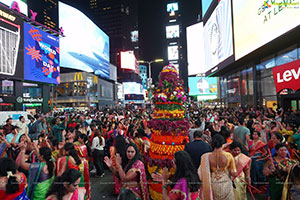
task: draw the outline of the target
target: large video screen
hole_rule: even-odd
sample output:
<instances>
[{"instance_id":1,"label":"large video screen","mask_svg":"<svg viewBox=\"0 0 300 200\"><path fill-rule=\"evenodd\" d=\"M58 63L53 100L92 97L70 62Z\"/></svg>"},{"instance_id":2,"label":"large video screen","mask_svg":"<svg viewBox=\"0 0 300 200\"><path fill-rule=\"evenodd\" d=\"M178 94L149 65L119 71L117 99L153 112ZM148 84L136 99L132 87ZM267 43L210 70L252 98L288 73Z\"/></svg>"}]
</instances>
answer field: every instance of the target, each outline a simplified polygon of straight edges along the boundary
<instances>
[{"instance_id":1,"label":"large video screen","mask_svg":"<svg viewBox=\"0 0 300 200\"><path fill-rule=\"evenodd\" d=\"M206 23L204 27L204 37L205 59L206 72L226 59L233 55L233 44L232 29L231 4L231 0L221 0L216 8Z\"/></svg>"},{"instance_id":2,"label":"large video screen","mask_svg":"<svg viewBox=\"0 0 300 200\"><path fill-rule=\"evenodd\" d=\"M27 16L28 15L28 11L27 0L0 0L0 3L2 3L6 5L11 8L16 9L20 9L17 11L19 11L25 15Z\"/></svg>"},{"instance_id":3,"label":"large video screen","mask_svg":"<svg viewBox=\"0 0 300 200\"><path fill-rule=\"evenodd\" d=\"M0 7L0 73L1 77L14 78L18 79L23 80L24 76L24 57L23 52L24 54L23 33L23 20L8 9Z\"/></svg>"},{"instance_id":4,"label":"large video screen","mask_svg":"<svg viewBox=\"0 0 300 200\"><path fill-rule=\"evenodd\" d=\"M217 97L218 88L217 85L217 78L215 77L189 77L188 80L189 90L190 88L189 95L192 96L196 96L200 95L205 96L209 95L210 96Z\"/></svg>"},{"instance_id":5,"label":"large video screen","mask_svg":"<svg viewBox=\"0 0 300 200\"><path fill-rule=\"evenodd\" d=\"M142 85L140 83L132 82L125 82L123 83L124 91L124 95L131 94L143 94L143 92Z\"/></svg>"},{"instance_id":6,"label":"large video screen","mask_svg":"<svg viewBox=\"0 0 300 200\"><path fill-rule=\"evenodd\" d=\"M121 68L123 69L136 70L136 58L134 54L134 51L127 51L125 52L120 52L121 60Z\"/></svg>"},{"instance_id":7,"label":"large video screen","mask_svg":"<svg viewBox=\"0 0 300 200\"><path fill-rule=\"evenodd\" d=\"M89 72L93 72L101 77L109 79L109 37L95 24L91 21L88 17L78 10L66 4L59 2L59 27L62 27L65 37L60 38L60 62L62 67L71 68L85 71Z\"/></svg>"},{"instance_id":8,"label":"large video screen","mask_svg":"<svg viewBox=\"0 0 300 200\"><path fill-rule=\"evenodd\" d=\"M178 60L179 56L178 50L178 46L177 45L175 46L168 46L168 60Z\"/></svg>"},{"instance_id":9,"label":"large video screen","mask_svg":"<svg viewBox=\"0 0 300 200\"><path fill-rule=\"evenodd\" d=\"M178 11L178 4L176 1L175 3L171 3L167 4L167 12L171 12Z\"/></svg>"},{"instance_id":10,"label":"large video screen","mask_svg":"<svg viewBox=\"0 0 300 200\"><path fill-rule=\"evenodd\" d=\"M179 25L173 25L169 26L166 26L166 38L168 39L179 38Z\"/></svg>"},{"instance_id":11,"label":"large video screen","mask_svg":"<svg viewBox=\"0 0 300 200\"><path fill-rule=\"evenodd\" d=\"M24 45L25 49L24 56L24 79L27 80L47 83L58 84L60 83L59 53L59 38L49 34L31 25L24 23Z\"/></svg>"},{"instance_id":12,"label":"large video screen","mask_svg":"<svg viewBox=\"0 0 300 200\"><path fill-rule=\"evenodd\" d=\"M205 70L205 59L203 33L203 23L201 22L188 27L187 28L186 32L187 38L187 49L188 69L188 75L194 75L207 72Z\"/></svg>"},{"instance_id":13,"label":"large video screen","mask_svg":"<svg viewBox=\"0 0 300 200\"><path fill-rule=\"evenodd\" d=\"M271 41L275 39L281 35L291 30L296 27L300 25L300 9L299 11L300 2L299 0L291 1L284 1L244 0L233 0L233 15L234 35L235 39L234 43L235 47L235 56L236 60L239 59Z\"/></svg>"}]
</instances>

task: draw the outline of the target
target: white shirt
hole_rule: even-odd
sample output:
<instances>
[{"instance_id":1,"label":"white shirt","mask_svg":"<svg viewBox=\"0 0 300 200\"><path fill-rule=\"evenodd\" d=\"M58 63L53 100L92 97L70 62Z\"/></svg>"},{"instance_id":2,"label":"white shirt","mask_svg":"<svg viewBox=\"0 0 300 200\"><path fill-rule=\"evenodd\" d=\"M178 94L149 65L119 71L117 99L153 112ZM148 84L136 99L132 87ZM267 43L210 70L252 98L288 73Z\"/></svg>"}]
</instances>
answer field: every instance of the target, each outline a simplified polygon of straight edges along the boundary
<instances>
[{"instance_id":1,"label":"white shirt","mask_svg":"<svg viewBox=\"0 0 300 200\"><path fill-rule=\"evenodd\" d=\"M100 150L104 150L105 142L104 138L102 137L101 136L102 142L102 146L100 143L99 137L94 137L96 138L93 138L91 149L94 150L95 149Z\"/></svg>"},{"instance_id":2,"label":"white shirt","mask_svg":"<svg viewBox=\"0 0 300 200\"><path fill-rule=\"evenodd\" d=\"M27 134L28 132L28 128L26 124L27 123L24 123L20 121L19 120L16 124L16 126L20 127L19 128L18 133L22 135L23 134L24 134L27 129Z\"/></svg>"}]
</instances>

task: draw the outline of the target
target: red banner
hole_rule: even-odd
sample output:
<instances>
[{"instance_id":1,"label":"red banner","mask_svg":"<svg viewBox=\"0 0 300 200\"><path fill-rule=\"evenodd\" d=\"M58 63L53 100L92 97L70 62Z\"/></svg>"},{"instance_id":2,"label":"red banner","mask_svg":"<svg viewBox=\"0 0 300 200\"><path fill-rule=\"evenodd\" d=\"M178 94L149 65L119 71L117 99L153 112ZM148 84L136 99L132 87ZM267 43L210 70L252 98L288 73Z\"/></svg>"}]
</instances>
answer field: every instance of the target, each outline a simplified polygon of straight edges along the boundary
<instances>
[{"instance_id":1,"label":"red banner","mask_svg":"<svg viewBox=\"0 0 300 200\"><path fill-rule=\"evenodd\" d=\"M275 67L272 69L276 91L277 93L284 89L291 89L295 91L299 89L300 87L300 60L297 60L286 64Z\"/></svg>"}]
</instances>

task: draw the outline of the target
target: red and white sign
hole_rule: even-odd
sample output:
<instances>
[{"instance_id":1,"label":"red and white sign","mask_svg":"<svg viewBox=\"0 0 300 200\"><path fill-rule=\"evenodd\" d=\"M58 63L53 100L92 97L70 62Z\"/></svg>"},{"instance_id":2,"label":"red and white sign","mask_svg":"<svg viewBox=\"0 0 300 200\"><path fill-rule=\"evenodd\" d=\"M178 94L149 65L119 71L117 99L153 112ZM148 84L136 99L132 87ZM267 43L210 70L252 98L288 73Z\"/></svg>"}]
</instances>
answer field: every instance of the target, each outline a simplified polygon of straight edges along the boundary
<instances>
[{"instance_id":1,"label":"red and white sign","mask_svg":"<svg viewBox=\"0 0 300 200\"><path fill-rule=\"evenodd\" d=\"M276 90L277 93L284 89L291 89L295 91L299 89L300 87L300 60L297 60L280 66L274 67L272 70L275 84Z\"/></svg>"}]
</instances>

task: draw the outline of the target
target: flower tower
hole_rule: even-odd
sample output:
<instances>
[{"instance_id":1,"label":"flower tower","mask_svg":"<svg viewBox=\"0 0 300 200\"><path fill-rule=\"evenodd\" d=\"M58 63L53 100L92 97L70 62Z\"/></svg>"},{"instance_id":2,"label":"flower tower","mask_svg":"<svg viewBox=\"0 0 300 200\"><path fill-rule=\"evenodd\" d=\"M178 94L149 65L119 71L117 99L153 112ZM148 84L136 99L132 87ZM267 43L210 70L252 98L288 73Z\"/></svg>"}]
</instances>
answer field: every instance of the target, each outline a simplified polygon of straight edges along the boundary
<instances>
[{"instance_id":1,"label":"flower tower","mask_svg":"<svg viewBox=\"0 0 300 200\"><path fill-rule=\"evenodd\" d=\"M151 130L152 134L150 142L150 148L145 158L149 175L156 172L161 173L164 167L168 167L171 174L174 174L174 168L172 168L172 162L175 152L184 150L185 145L188 141L188 137L189 123L185 117L185 111L184 104L187 98L183 89L183 82L179 77L179 75L175 67L170 64L170 65L164 67L159 76L159 82L157 86L152 89L152 99L155 106L153 118L148 124ZM161 184L152 184L152 179L149 180L149 191L152 199L157 200L162 198L162 188Z\"/></svg>"}]
</instances>

